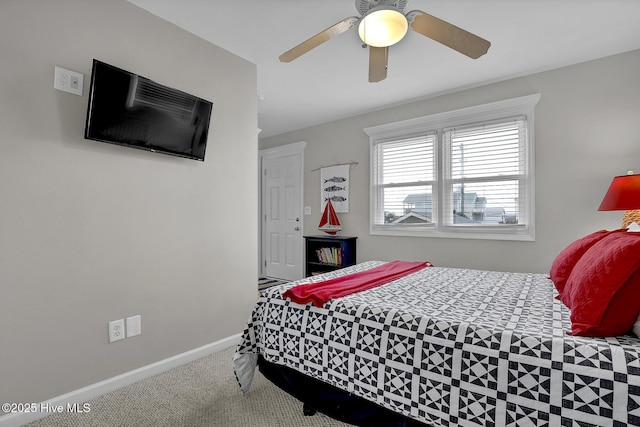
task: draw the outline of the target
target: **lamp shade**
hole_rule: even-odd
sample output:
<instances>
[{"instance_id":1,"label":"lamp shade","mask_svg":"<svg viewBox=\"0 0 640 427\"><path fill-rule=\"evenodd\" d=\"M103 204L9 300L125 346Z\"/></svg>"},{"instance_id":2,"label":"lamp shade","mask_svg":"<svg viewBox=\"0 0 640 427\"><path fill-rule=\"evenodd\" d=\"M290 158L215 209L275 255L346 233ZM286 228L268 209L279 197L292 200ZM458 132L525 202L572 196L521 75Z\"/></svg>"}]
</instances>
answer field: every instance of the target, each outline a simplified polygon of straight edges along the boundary
<instances>
[{"instance_id":1,"label":"lamp shade","mask_svg":"<svg viewBox=\"0 0 640 427\"><path fill-rule=\"evenodd\" d=\"M385 7L371 9L362 19L358 28L359 35L363 42L370 46L377 47L386 47L394 44L401 40L406 34L408 30L408 22L405 16L399 11L393 8Z\"/></svg>"},{"instance_id":2,"label":"lamp shade","mask_svg":"<svg viewBox=\"0 0 640 427\"><path fill-rule=\"evenodd\" d=\"M640 174L633 174L629 175L619 176L614 177L607 192L598 209L600 211L629 210L633 210L640 209Z\"/></svg>"}]
</instances>

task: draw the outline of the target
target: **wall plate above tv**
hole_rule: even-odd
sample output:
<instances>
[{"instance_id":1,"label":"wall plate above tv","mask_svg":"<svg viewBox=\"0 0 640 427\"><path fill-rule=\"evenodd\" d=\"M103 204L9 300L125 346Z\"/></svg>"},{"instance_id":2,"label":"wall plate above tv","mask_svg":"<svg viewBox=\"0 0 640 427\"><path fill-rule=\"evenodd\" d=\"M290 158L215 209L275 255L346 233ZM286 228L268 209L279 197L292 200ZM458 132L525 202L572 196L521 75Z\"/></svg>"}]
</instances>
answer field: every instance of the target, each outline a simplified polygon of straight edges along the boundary
<instances>
[{"instance_id":1,"label":"wall plate above tv","mask_svg":"<svg viewBox=\"0 0 640 427\"><path fill-rule=\"evenodd\" d=\"M147 78L94 59L93 64L84 138L88 139L197 160L204 161L211 115L213 104L209 101L157 83Z\"/></svg>"}]
</instances>

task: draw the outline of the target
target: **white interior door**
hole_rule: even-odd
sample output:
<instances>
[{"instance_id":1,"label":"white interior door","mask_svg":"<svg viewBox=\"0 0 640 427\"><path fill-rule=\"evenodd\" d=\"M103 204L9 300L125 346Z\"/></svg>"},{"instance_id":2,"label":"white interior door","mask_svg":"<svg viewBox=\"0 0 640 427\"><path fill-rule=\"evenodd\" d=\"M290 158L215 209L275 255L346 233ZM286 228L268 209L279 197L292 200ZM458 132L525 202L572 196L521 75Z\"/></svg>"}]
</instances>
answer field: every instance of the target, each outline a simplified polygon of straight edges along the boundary
<instances>
[{"instance_id":1,"label":"white interior door","mask_svg":"<svg viewBox=\"0 0 640 427\"><path fill-rule=\"evenodd\" d=\"M262 175L263 182L262 189L263 243L264 275L272 277L290 280L296 280L302 277L302 218L301 214L302 154L291 154L278 156L262 156Z\"/></svg>"}]
</instances>

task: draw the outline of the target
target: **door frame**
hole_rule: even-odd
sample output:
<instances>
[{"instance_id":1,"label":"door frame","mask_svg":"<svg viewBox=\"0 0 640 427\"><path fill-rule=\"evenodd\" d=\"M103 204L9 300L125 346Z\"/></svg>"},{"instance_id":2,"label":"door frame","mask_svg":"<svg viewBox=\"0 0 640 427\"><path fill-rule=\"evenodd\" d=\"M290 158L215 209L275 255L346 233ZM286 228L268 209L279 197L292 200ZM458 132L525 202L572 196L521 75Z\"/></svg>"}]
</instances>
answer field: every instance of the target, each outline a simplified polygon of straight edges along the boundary
<instances>
[{"instance_id":1,"label":"door frame","mask_svg":"<svg viewBox=\"0 0 640 427\"><path fill-rule=\"evenodd\" d=\"M300 226L302 231L300 234L300 247L303 248L304 222L303 206L304 204L304 150L307 143L304 141L288 144L276 147L259 150L259 202L259 209L258 224L260 247L259 266L258 270L261 276L265 275L266 245L266 231L264 225L264 219L266 214L265 193L265 182L263 172L263 160L294 155L299 155L300 161L300 180L299 184L300 192ZM302 249L298 274L300 278L304 278L304 256Z\"/></svg>"}]
</instances>

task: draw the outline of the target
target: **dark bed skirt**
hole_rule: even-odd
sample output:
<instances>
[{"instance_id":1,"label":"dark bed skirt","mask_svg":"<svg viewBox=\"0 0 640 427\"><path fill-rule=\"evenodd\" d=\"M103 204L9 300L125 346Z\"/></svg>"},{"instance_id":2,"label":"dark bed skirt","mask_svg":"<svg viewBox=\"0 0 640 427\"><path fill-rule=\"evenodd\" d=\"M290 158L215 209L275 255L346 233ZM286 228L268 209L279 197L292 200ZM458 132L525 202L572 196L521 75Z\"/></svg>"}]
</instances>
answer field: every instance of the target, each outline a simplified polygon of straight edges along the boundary
<instances>
[{"instance_id":1,"label":"dark bed skirt","mask_svg":"<svg viewBox=\"0 0 640 427\"><path fill-rule=\"evenodd\" d=\"M317 411L337 420L358 426L367 427L425 427L425 424L389 410L371 402L289 368L265 361L262 356L258 357L258 365L260 372L270 381L303 403L305 415L311 415Z\"/></svg>"}]
</instances>

